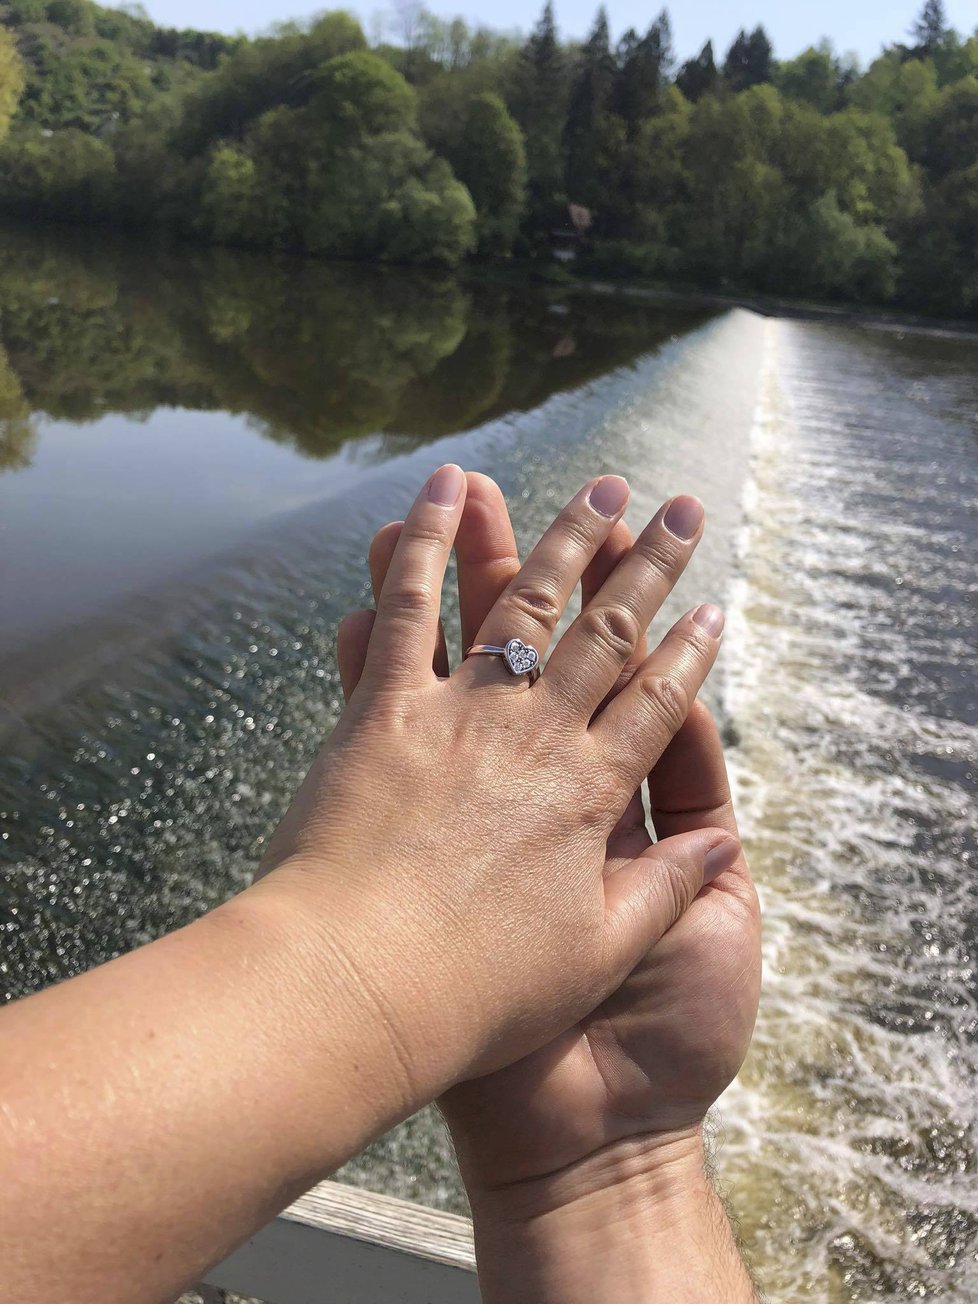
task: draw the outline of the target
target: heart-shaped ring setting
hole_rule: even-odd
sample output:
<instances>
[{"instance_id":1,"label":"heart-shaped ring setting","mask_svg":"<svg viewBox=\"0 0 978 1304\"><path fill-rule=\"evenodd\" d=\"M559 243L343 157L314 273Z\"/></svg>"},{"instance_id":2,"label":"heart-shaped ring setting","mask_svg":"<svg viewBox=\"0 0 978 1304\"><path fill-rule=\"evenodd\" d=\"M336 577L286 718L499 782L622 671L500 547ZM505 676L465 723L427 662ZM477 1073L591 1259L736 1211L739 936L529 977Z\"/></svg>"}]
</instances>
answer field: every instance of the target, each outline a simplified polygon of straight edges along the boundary
<instances>
[{"instance_id":1,"label":"heart-shaped ring setting","mask_svg":"<svg viewBox=\"0 0 978 1304\"><path fill-rule=\"evenodd\" d=\"M513 637L503 646L484 644L474 645L467 650L464 656L483 655L495 656L502 659L509 673L514 676L528 676L530 685L534 684L541 674L539 653L532 647Z\"/></svg>"},{"instance_id":2,"label":"heart-shaped ring setting","mask_svg":"<svg viewBox=\"0 0 978 1304\"><path fill-rule=\"evenodd\" d=\"M539 663L539 653L531 646L527 645L515 637L506 643L504 651L504 660L509 671L515 675L531 674Z\"/></svg>"}]
</instances>

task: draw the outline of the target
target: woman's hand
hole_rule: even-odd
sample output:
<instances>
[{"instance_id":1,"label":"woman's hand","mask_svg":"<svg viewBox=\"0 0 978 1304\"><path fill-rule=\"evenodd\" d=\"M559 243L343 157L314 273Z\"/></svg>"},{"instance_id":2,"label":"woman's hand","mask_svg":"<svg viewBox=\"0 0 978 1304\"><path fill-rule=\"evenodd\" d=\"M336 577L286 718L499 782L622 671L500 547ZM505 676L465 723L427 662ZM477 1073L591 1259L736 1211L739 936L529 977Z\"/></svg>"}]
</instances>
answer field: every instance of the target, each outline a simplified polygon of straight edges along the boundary
<instances>
[{"instance_id":1,"label":"woman's hand","mask_svg":"<svg viewBox=\"0 0 978 1304\"><path fill-rule=\"evenodd\" d=\"M703 892L637 964L625 982L599 1008L538 1051L499 1072L455 1088L442 1099L473 1203L516 1191L521 1201L557 1199L551 1178L557 1175L567 1191L596 1174L613 1175L617 1155L630 1167L656 1157L673 1164L677 1147L697 1155L699 1128L708 1110L741 1067L757 1008L760 969L758 900L742 855ZM737 832L719 737L707 708L697 702L648 777L656 836L667 839L703 828ZM460 605L464 643L472 641L483 619L518 569L512 530L501 494L490 479L469 475L469 493L457 542ZM650 853L652 844L640 795L636 793L608 837L605 873L612 875ZM631 542L626 526L619 522L584 573L584 602L588 606L628 562ZM346 619L337 650L345 687L352 692L365 660L374 613L360 612ZM401 528L397 522L378 533L370 553L375 594L381 596ZM621 688L643 660L640 646L622 673Z\"/></svg>"},{"instance_id":2,"label":"woman's hand","mask_svg":"<svg viewBox=\"0 0 978 1304\"><path fill-rule=\"evenodd\" d=\"M471 657L447 680L434 674L442 581L465 505L466 481L458 467L446 466L433 476L412 508L391 552L359 683L339 723L269 847L262 889L293 905L295 926L322 944L324 982L345 969L348 990L361 993L363 1018L385 1032L401 1071L402 1108L417 1106L460 1079L504 1067L577 1023L608 997L694 901L706 878L727 868L739 852L735 839L721 829L698 829L654 845L625 828L609 850L609 841L642 781L680 728L716 655L722 619L714 608L698 608L679 621L613 700L608 700L660 605L684 569L702 531L702 509L694 499L675 499L664 506L555 647L542 678L532 687L493 657ZM591 482L563 510L519 571L497 586L472 641L499 646L516 637L543 653L580 578L612 534L628 500L625 482L611 475ZM572 1064L606 1039L601 1019L560 1042L560 1059Z\"/></svg>"}]
</instances>

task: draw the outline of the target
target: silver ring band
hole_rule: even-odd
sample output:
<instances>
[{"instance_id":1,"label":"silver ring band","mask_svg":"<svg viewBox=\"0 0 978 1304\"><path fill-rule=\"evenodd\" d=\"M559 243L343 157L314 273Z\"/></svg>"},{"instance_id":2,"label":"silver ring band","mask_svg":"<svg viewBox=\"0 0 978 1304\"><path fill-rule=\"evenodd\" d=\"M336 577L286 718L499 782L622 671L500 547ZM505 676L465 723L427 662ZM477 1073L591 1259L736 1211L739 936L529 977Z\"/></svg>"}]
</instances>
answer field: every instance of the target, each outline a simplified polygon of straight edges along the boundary
<instances>
[{"instance_id":1,"label":"silver ring band","mask_svg":"<svg viewBox=\"0 0 978 1304\"><path fill-rule=\"evenodd\" d=\"M515 638L510 640L503 646L477 644L469 648L465 654L466 658L473 655L490 655L502 658L507 669L514 676L526 675L531 685L540 677L541 671L539 654L536 649Z\"/></svg>"}]
</instances>

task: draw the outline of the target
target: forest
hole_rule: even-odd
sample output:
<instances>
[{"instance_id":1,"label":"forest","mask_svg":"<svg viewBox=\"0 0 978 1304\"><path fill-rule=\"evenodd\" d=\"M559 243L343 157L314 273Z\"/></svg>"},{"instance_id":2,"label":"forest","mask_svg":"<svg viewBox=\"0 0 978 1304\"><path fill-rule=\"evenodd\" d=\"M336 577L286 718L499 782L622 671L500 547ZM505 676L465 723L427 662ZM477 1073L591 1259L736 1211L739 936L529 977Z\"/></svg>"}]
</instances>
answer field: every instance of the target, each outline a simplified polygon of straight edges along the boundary
<instances>
[{"instance_id":1,"label":"forest","mask_svg":"<svg viewBox=\"0 0 978 1304\"><path fill-rule=\"evenodd\" d=\"M762 28L741 31L725 54L709 43L685 63L675 57L667 11L613 42L603 7L583 42L562 41L550 0L528 37L438 18L416 2L401 4L396 30L370 43L357 20L343 10L280 26L258 39L159 28L136 6L110 10L85 0L0 0L0 212L14 218L105 225L171 239L361 261L456 266L464 260L526 260L549 268L555 241L575 250L582 273L659 285L899 307L942 316L978 317L978 34L960 34L947 23L942 0L927 0L906 39L888 44L866 69L824 43L783 60Z\"/></svg>"}]
</instances>

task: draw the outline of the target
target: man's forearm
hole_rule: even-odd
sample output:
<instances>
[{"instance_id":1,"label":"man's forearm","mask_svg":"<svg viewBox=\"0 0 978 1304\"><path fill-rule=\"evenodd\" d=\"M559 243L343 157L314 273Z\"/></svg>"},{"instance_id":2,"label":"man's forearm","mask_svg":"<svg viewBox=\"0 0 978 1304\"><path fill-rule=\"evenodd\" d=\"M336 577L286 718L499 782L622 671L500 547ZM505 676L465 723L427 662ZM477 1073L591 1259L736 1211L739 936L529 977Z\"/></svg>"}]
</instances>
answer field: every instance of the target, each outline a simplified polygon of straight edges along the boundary
<instances>
[{"instance_id":1,"label":"man's forearm","mask_svg":"<svg viewBox=\"0 0 978 1304\"><path fill-rule=\"evenodd\" d=\"M595 1304L651 1304L756 1304L758 1298L740 1253L725 1210L705 1170L701 1135L691 1134L666 1142L618 1141L582 1163L553 1176L489 1192L471 1191L481 1290L484 1304Z\"/></svg>"}]
</instances>

